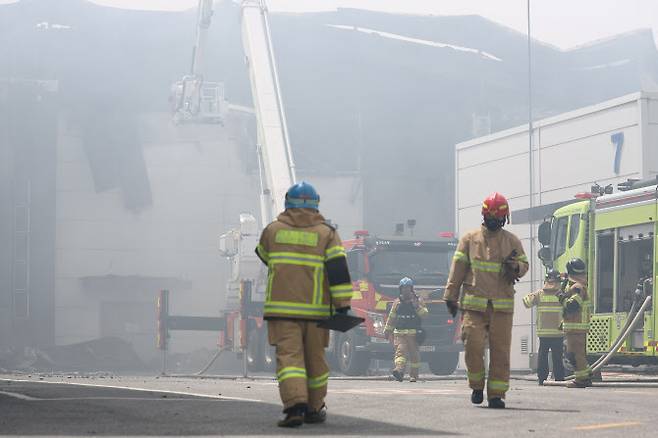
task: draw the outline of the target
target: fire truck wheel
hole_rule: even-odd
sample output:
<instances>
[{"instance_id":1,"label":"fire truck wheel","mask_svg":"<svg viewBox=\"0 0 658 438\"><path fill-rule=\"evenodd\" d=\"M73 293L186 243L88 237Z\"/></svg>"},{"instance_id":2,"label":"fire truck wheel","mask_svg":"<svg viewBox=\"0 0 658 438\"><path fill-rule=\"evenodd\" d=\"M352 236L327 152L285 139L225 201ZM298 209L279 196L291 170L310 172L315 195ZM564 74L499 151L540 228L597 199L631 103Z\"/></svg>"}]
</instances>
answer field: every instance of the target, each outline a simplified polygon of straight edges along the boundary
<instances>
[{"instance_id":1,"label":"fire truck wheel","mask_svg":"<svg viewBox=\"0 0 658 438\"><path fill-rule=\"evenodd\" d=\"M459 352L446 352L434 354L430 357L428 362L430 370L433 374L442 376L449 375L453 374L457 367L459 358Z\"/></svg>"},{"instance_id":2,"label":"fire truck wheel","mask_svg":"<svg viewBox=\"0 0 658 438\"><path fill-rule=\"evenodd\" d=\"M247 355L247 366L249 371L254 372L258 372L263 371L264 366L261 336L259 334L260 330L256 329L249 330L247 349L246 353Z\"/></svg>"},{"instance_id":3,"label":"fire truck wheel","mask_svg":"<svg viewBox=\"0 0 658 438\"><path fill-rule=\"evenodd\" d=\"M352 376L365 375L369 367L370 362L370 358L367 352L362 352L356 351L356 345L354 336L351 332L340 334L336 347L336 354L339 370L346 375Z\"/></svg>"}]
</instances>

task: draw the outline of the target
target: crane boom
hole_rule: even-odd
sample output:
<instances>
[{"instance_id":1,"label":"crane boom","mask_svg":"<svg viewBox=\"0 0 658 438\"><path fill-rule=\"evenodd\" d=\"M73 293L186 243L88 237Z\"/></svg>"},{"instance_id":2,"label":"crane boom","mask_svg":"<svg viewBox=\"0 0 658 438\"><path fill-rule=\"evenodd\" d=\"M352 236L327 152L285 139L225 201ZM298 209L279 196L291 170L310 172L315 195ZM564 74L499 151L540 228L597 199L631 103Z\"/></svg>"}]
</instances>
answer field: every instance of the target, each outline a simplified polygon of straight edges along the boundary
<instances>
[{"instance_id":1,"label":"crane boom","mask_svg":"<svg viewBox=\"0 0 658 438\"><path fill-rule=\"evenodd\" d=\"M271 37L265 0L242 0L242 29L243 45L248 65L252 95L256 112L257 124L258 151L261 174L261 220L263 226L272 221L276 214L284 210L284 199L287 189L296 182L295 167L290 143Z\"/></svg>"}]
</instances>

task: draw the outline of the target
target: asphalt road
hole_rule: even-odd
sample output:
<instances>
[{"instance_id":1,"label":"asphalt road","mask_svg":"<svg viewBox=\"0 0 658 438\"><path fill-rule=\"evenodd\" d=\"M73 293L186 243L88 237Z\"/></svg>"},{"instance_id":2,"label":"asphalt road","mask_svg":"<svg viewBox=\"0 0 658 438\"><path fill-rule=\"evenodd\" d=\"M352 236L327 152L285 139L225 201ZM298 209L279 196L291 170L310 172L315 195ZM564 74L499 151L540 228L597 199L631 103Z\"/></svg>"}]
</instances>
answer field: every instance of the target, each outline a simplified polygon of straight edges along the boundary
<instances>
[{"instance_id":1,"label":"asphalt road","mask_svg":"<svg viewBox=\"0 0 658 438\"><path fill-rule=\"evenodd\" d=\"M332 380L327 401L330 417L324 425L306 425L296 430L281 430L273 425L280 414L276 383L270 380L166 378L136 377L90 378L59 376L0 376L0 435L241 435L271 435L442 436L608 436L653 436L655 432L655 413L658 409L658 388L626 387L598 387L583 389L569 389L561 387L540 387L530 381L514 380L508 396L508 409L501 411L470 405L470 391L462 379L404 383L373 380Z\"/></svg>"}]
</instances>

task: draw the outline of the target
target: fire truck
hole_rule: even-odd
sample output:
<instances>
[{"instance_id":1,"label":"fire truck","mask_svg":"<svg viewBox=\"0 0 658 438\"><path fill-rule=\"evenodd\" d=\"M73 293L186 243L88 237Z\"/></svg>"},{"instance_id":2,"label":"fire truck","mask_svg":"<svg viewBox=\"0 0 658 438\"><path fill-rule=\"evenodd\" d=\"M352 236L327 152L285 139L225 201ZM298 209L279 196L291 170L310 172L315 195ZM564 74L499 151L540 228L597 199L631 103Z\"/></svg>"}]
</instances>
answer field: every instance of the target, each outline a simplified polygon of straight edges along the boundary
<instances>
[{"instance_id":1,"label":"fire truck","mask_svg":"<svg viewBox=\"0 0 658 438\"><path fill-rule=\"evenodd\" d=\"M654 178L646 181L629 181L618 185L619 192L613 193L613 186L602 188L595 185L591 192L578 194L576 200L560 207L539 227L538 238L541 245L539 256L545 266L564 272L566 263L576 256L587 263L591 314L589 331L587 339L587 351L592 361L608 356L612 363L637 365L658 363L658 307L652 298L656 275L655 267L658 225L658 180Z\"/></svg>"},{"instance_id":2,"label":"fire truck","mask_svg":"<svg viewBox=\"0 0 658 438\"><path fill-rule=\"evenodd\" d=\"M458 323L450 316L442 299L452 258L457 242L449 233L439 240L415 240L398 236L387 238L371 236L366 231L356 232L355 238L344 242L347 253L348 264L355 291L352 301L352 310L359 316L365 318L365 323L348 332L332 335L327 353L331 364L341 372L348 375L361 375L366 373L373 359L392 360L394 348L384 335L384 328L391 304L399 295L398 282L405 276L413 278L416 292L426 303L430 314L423 320L423 326L428 336L420 347L422 360L428 363L431 371L438 375L448 375L453 373L457 366L461 344L459 340Z\"/></svg>"}]
</instances>

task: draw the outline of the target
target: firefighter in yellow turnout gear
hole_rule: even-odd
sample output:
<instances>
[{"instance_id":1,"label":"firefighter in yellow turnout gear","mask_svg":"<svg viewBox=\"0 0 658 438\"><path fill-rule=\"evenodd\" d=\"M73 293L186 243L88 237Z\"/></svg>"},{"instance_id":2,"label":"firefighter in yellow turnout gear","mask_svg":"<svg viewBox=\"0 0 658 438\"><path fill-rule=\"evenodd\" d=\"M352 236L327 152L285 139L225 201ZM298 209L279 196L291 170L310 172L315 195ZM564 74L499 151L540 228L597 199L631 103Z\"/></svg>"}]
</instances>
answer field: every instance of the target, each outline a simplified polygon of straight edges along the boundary
<instances>
[{"instance_id":1,"label":"firefighter in yellow turnout gear","mask_svg":"<svg viewBox=\"0 0 658 438\"><path fill-rule=\"evenodd\" d=\"M587 361L586 350L586 339L589 328L590 304L587 289L587 283L586 264L580 259L576 258L569 261L566 266L569 278L566 290L560 293L560 300L564 308L563 315L564 320L563 327L567 342L567 358L574 367L575 380L566 386L573 388L584 388L592 385L592 372Z\"/></svg>"},{"instance_id":2,"label":"firefighter in yellow turnout gear","mask_svg":"<svg viewBox=\"0 0 658 438\"><path fill-rule=\"evenodd\" d=\"M399 282L400 297L394 301L390 310L385 328L385 334L389 337L393 335L395 349L393 377L399 381L403 381L405 369L408 361L410 370L410 382L416 382L419 376L419 370L421 363L418 338L421 334L421 318L427 315L428 311L422 301L415 293L413 279L405 277Z\"/></svg>"},{"instance_id":3,"label":"firefighter in yellow turnout gear","mask_svg":"<svg viewBox=\"0 0 658 438\"><path fill-rule=\"evenodd\" d=\"M549 373L548 353L551 352L553 365L553 376L556 381L564 381L563 351L564 335L562 328L562 307L557 296L560 291L560 272L550 269L547 273L544 286L541 290L526 295L523 299L524 306L528 308L537 307L536 319L537 335L539 339L539 349L537 369L538 382L541 386L547 378Z\"/></svg>"},{"instance_id":4,"label":"firefighter in yellow turnout gear","mask_svg":"<svg viewBox=\"0 0 658 438\"><path fill-rule=\"evenodd\" d=\"M514 283L528 271L528 262L521 243L517 236L501 228L509 221L509 207L506 198L498 193L494 193L484 200L482 209L483 223L482 228L467 233L461 238L454 256L444 296L448 308L452 315L456 316L459 301L463 313L462 332L469 385L472 390L471 401L475 404L483 403L485 381L489 408L505 408L503 399L509 387L511 338L514 306ZM484 349L488 338L490 354L489 375L485 380Z\"/></svg>"},{"instance_id":5,"label":"firefighter in yellow turnout gear","mask_svg":"<svg viewBox=\"0 0 658 438\"><path fill-rule=\"evenodd\" d=\"M277 424L282 427L296 427L304 423L320 423L326 420L326 408L324 403L329 376L329 370L324 351L328 344L329 330L317 326L317 321L329 318L332 308L341 313L348 312L353 291L346 260L346 254L337 231L327 223L318 210L319 196L310 184L302 182L291 187L286 195L286 210L264 229L256 253L268 267L268 280L264 310L264 319L268 321L268 342L276 347L277 376L285 417Z\"/></svg>"}]
</instances>

